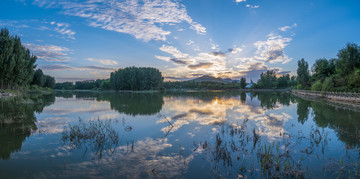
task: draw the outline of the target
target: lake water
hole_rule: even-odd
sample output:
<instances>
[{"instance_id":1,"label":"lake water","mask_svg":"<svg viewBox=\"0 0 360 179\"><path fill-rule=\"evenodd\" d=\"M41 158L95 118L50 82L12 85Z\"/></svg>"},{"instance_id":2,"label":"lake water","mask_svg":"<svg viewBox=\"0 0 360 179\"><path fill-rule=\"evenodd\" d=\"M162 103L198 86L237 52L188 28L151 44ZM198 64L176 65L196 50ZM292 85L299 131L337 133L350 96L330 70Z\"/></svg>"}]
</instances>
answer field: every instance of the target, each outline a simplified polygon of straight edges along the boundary
<instances>
[{"instance_id":1,"label":"lake water","mask_svg":"<svg viewBox=\"0 0 360 179\"><path fill-rule=\"evenodd\" d=\"M194 92L172 93L104 93L82 92L56 92L49 95L30 95L20 100L0 99L0 178L81 178L85 177L118 178L220 178L299 177L311 178L326 177L349 177L354 178L359 176L360 112L336 107L336 104L304 100L287 93Z\"/></svg>"}]
</instances>

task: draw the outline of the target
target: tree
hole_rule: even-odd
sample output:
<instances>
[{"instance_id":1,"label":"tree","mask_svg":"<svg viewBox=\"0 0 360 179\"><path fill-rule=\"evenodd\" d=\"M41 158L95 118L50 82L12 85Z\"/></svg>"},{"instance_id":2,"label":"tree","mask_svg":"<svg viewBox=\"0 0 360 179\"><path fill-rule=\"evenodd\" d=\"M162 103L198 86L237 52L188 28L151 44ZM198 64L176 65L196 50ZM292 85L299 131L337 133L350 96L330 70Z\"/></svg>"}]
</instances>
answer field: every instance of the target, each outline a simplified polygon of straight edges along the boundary
<instances>
[{"instance_id":1,"label":"tree","mask_svg":"<svg viewBox=\"0 0 360 179\"><path fill-rule=\"evenodd\" d=\"M298 61L297 78L299 83L302 87L303 89L307 89L309 86L309 82L310 76L308 68L308 64L302 57L302 59Z\"/></svg>"},{"instance_id":2,"label":"tree","mask_svg":"<svg viewBox=\"0 0 360 179\"><path fill-rule=\"evenodd\" d=\"M343 77L355 71L355 69L359 69L360 67L360 47L356 44L352 43L348 43L345 48L342 49L338 52L337 57L338 55L338 60L336 64L336 71Z\"/></svg>"},{"instance_id":3,"label":"tree","mask_svg":"<svg viewBox=\"0 0 360 179\"><path fill-rule=\"evenodd\" d=\"M128 67L123 69L119 69L116 71L111 73L110 76L110 83L112 88L116 90L143 90L160 89L161 86L162 88L163 78L161 73L158 69L147 67Z\"/></svg>"},{"instance_id":4,"label":"tree","mask_svg":"<svg viewBox=\"0 0 360 179\"><path fill-rule=\"evenodd\" d=\"M53 88L54 88L55 84L55 78L51 76L47 75L45 75L45 82L44 87Z\"/></svg>"},{"instance_id":5,"label":"tree","mask_svg":"<svg viewBox=\"0 0 360 179\"><path fill-rule=\"evenodd\" d=\"M45 83L46 79L41 69L37 69L35 72L35 73L33 77L32 85L36 85L40 87L43 87Z\"/></svg>"},{"instance_id":6,"label":"tree","mask_svg":"<svg viewBox=\"0 0 360 179\"><path fill-rule=\"evenodd\" d=\"M34 70L36 67L35 63L37 58L35 56L31 55L29 50L21 44L21 39L17 36L11 36L7 28L2 28L0 31L0 81L1 89L8 89L21 88L29 85L33 78Z\"/></svg>"},{"instance_id":7,"label":"tree","mask_svg":"<svg viewBox=\"0 0 360 179\"><path fill-rule=\"evenodd\" d=\"M259 88L263 88L267 89L276 88L277 86L278 81L276 75L275 71L273 70L269 70L265 73L261 73L260 78L257 83L256 87Z\"/></svg>"},{"instance_id":8,"label":"tree","mask_svg":"<svg viewBox=\"0 0 360 179\"><path fill-rule=\"evenodd\" d=\"M316 60L312 68L313 74L314 72L313 77L315 80L319 80L322 82L328 77L335 73L335 59L333 59L329 61L327 59L323 58L320 59Z\"/></svg>"},{"instance_id":9,"label":"tree","mask_svg":"<svg viewBox=\"0 0 360 179\"><path fill-rule=\"evenodd\" d=\"M242 77L240 80L240 87L243 89L247 88L246 87L246 78Z\"/></svg>"}]
</instances>

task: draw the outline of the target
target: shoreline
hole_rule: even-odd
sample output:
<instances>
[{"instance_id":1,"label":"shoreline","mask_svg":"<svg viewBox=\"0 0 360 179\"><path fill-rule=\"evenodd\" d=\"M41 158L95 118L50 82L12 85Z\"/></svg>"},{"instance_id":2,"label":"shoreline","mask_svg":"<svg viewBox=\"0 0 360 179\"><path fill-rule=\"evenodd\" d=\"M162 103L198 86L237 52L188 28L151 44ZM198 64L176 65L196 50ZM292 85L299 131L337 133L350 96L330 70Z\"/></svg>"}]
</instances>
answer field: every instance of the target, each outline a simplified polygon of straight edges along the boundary
<instances>
[{"instance_id":1,"label":"shoreline","mask_svg":"<svg viewBox=\"0 0 360 179\"><path fill-rule=\"evenodd\" d=\"M325 93L315 91L299 90L291 90L291 93L296 96L302 98L306 100L317 101L322 101L327 102L330 104L328 105L333 105L336 107L350 108L360 110L360 94L354 93L345 93L327 92L323 92Z\"/></svg>"}]
</instances>

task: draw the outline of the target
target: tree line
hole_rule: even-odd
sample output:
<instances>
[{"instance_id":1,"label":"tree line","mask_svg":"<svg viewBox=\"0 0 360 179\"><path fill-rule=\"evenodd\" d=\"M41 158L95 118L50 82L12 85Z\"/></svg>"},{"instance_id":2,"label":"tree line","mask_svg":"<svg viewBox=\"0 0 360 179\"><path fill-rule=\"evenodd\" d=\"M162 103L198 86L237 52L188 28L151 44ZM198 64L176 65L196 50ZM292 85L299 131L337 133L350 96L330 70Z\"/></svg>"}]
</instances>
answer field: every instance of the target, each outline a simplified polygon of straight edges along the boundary
<instances>
[{"instance_id":1,"label":"tree line","mask_svg":"<svg viewBox=\"0 0 360 179\"><path fill-rule=\"evenodd\" d=\"M158 90L162 87L163 79L161 72L158 69L149 67L125 67L127 68L120 69L110 74L110 79L100 79L94 80L76 81L75 84L71 82L56 83L54 89L75 90L73 89L82 90Z\"/></svg>"},{"instance_id":2,"label":"tree line","mask_svg":"<svg viewBox=\"0 0 360 179\"><path fill-rule=\"evenodd\" d=\"M323 58L317 59L311 69L312 74L310 74L308 63L302 58L298 63L297 75L298 81L297 89L303 89L317 91L337 91L360 92L360 48L357 44L353 43L348 43L345 47L338 51L337 57L329 59Z\"/></svg>"},{"instance_id":3,"label":"tree line","mask_svg":"<svg viewBox=\"0 0 360 179\"><path fill-rule=\"evenodd\" d=\"M71 82L56 83L54 87L54 89L67 90L72 90L76 89L81 90L110 90L111 88L110 83L110 79L99 79L95 80L92 80L76 81L75 84Z\"/></svg>"},{"instance_id":4,"label":"tree line","mask_svg":"<svg viewBox=\"0 0 360 179\"><path fill-rule=\"evenodd\" d=\"M297 85L297 81L295 76L290 76L289 74L285 74L279 77L277 76L275 71L273 70L269 70L265 72L260 74L260 79L257 81L258 82L253 84L253 88L258 89L282 89Z\"/></svg>"},{"instance_id":5,"label":"tree line","mask_svg":"<svg viewBox=\"0 0 360 179\"><path fill-rule=\"evenodd\" d=\"M4 90L7 89L15 89L19 90L28 88L31 85L37 85L41 87L47 87L51 88L55 85L55 80L52 76L44 75L40 69L35 70L37 65L36 64L37 57L31 54L29 49L22 45L21 41L19 36L15 35L10 35L9 30L3 27L0 31L0 88Z\"/></svg>"}]
</instances>

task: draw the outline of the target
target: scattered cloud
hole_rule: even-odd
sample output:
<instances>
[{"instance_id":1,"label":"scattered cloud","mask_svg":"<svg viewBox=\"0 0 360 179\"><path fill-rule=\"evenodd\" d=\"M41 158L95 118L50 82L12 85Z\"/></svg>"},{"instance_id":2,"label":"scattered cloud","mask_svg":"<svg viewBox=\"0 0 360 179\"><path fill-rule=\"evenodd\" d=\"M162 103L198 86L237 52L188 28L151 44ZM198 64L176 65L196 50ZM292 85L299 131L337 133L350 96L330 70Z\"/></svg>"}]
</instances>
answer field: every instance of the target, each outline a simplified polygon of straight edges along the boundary
<instances>
[{"instance_id":1,"label":"scattered cloud","mask_svg":"<svg viewBox=\"0 0 360 179\"><path fill-rule=\"evenodd\" d=\"M201 63L187 66L191 69L206 68L209 68L214 64L209 62L203 62L205 63Z\"/></svg>"},{"instance_id":2,"label":"scattered cloud","mask_svg":"<svg viewBox=\"0 0 360 179\"><path fill-rule=\"evenodd\" d=\"M0 20L0 26L11 27L18 29L27 29L39 31L50 31L59 33L61 38L66 38L74 40L76 32L72 31L74 30L69 29L70 25L67 23L63 23L55 22L53 21L49 22L45 20L38 20L33 19L29 20Z\"/></svg>"},{"instance_id":3,"label":"scattered cloud","mask_svg":"<svg viewBox=\"0 0 360 179\"><path fill-rule=\"evenodd\" d=\"M76 34L75 32L69 29L70 25L66 23L57 23L53 21L49 23L52 25L55 25L54 31L58 32L59 33L68 37L69 38L74 40L75 39L74 35Z\"/></svg>"},{"instance_id":4,"label":"scattered cloud","mask_svg":"<svg viewBox=\"0 0 360 179\"><path fill-rule=\"evenodd\" d=\"M70 61L68 56L67 56L71 51L71 50L65 47L58 46L54 45L40 45L28 43L23 44L28 48L30 49L30 51L40 59L46 61L61 62Z\"/></svg>"},{"instance_id":5,"label":"scattered cloud","mask_svg":"<svg viewBox=\"0 0 360 179\"><path fill-rule=\"evenodd\" d=\"M289 26L280 27L279 30L284 32L295 27L297 27L297 25L295 22L293 25Z\"/></svg>"},{"instance_id":6,"label":"scattered cloud","mask_svg":"<svg viewBox=\"0 0 360 179\"><path fill-rule=\"evenodd\" d=\"M214 56L225 57L225 53L221 52L211 52L210 54Z\"/></svg>"},{"instance_id":7,"label":"scattered cloud","mask_svg":"<svg viewBox=\"0 0 360 179\"><path fill-rule=\"evenodd\" d=\"M107 59L99 59L89 58L86 60L99 63L105 65L110 65L108 66L113 65L117 65L118 63L118 62L113 60Z\"/></svg>"},{"instance_id":8,"label":"scattered cloud","mask_svg":"<svg viewBox=\"0 0 360 179\"><path fill-rule=\"evenodd\" d=\"M167 67L163 72L166 80L186 80L198 77L198 74L205 75L212 75L216 77L233 78L245 77L249 79L257 80L262 72L266 72L268 70L274 70L279 75L290 73L289 72L277 67L269 67L270 64L279 63L285 64L292 60L285 52L285 49L293 39L279 34L277 34L282 32L279 27L279 32L274 32L267 35L265 40L255 41L252 46L247 45L247 46L242 45L241 47L234 46L223 51L218 49L212 52L202 52L192 55L184 53L175 47L170 45L161 45L160 50L171 55L172 56L154 56L157 58L164 61L173 63L177 66L173 68ZM214 44L209 48L214 49L219 47L210 39L211 44ZM188 41L186 45L193 45L193 41Z\"/></svg>"},{"instance_id":9,"label":"scattered cloud","mask_svg":"<svg viewBox=\"0 0 360 179\"><path fill-rule=\"evenodd\" d=\"M292 59L287 56L284 52L284 48L292 41L292 38L287 38L280 35L278 35L271 33L270 35L269 33L267 40L263 41L258 41L254 43L257 49L257 58L260 59L264 60L271 63L280 62L284 64L292 60Z\"/></svg>"},{"instance_id":10,"label":"scattered cloud","mask_svg":"<svg viewBox=\"0 0 360 179\"><path fill-rule=\"evenodd\" d=\"M184 59L189 57L189 55L181 52L176 48L172 46L164 45L163 44L160 48L160 50L173 55L176 58L182 58Z\"/></svg>"},{"instance_id":11,"label":"scattered cloud","mask_svg":"<svg viewBox=\"0 0 360 179\"><path fill-rule=\"evenodd\" d=\"M169 60L177 64L188 64L188 63L185 59L183 60L181 59L173 58Z\"/></svg>"},{"instance_id":12,"label":"scattered cloud","mask_svg":"<svg viewBox=\"0 0 360 179\"><path fill-rule=\"evenodd\" d=\"M89 25L95 27L99 27L110 31L114 31L133 35L136 38L146 41L155 40L165 41L167 37L171 32L163 29L163 25L170 25L184 23L184 22L189 24L191 29L195 30L199 34L206 34L206 28L194 21L188 14L186 8L183 4L169 0L138 0L140 1L129 0L118 2L119 1L96 0L89 0L82 3L75 1L63 1L36 0L34 3L41 7L46 7L44 8L53 7L62 8L64 14L74 16L85 18L89 21Z\"/></svg>"},{"instance_id":13,"label":"scattered cloud","mask_svg":"<svg viewBox=\"0 0 360 179\"><path fill-rule=\"evenodd\" d=\"M246 2L246 0L236 0L237 3L242 2Z\"/></svg>"},{"instance_id":14,"label":"scattered cloud","mask_svg":"<svg viewBox=\"0 0 360 179\"><path fill-rule=\"evenodd\" d=\"M189 42L185 44L188 45L189 45L189 46L195 43L193 42L195 41L189 40Z\"/></svg>"},{"instance_id":15,"label":"scattered cloud","mask_svg":"<svg viewBox=\"0 0 360 179\"><path fill-rule=\"evenodd\" d=\"M253 9L258 8L261 6L255 5L251 5L247 4L246 7Z\"/></svg>"},{"instance_id":16,"label":"scattered cloud","mask_svg":"<svg viewBox=\"0 0 360 179\"><path fill-rule=\"evenodd\" d=\"M67 65L55 64L53 65L46 65L41 67L41 69L46 70L50 70L48 71L55 70L70 70L81 71L94 70L98 70L113 71L116 69L114 68L105 67L99 66L91 66L75 67Z\"/></svg>"},{"instance_id":17,"label":"scattered cloud","mask_svg":"<svg viewBox=\"0 0 360 179\"><path fill-rule=\"evenodd\" d=\"M97 66L84 66L86 67L81 67L77 69L83 69L98 70L104 70L113 71L116 69L114 68L107 67Z\"/></svg>"}]
</instances>

